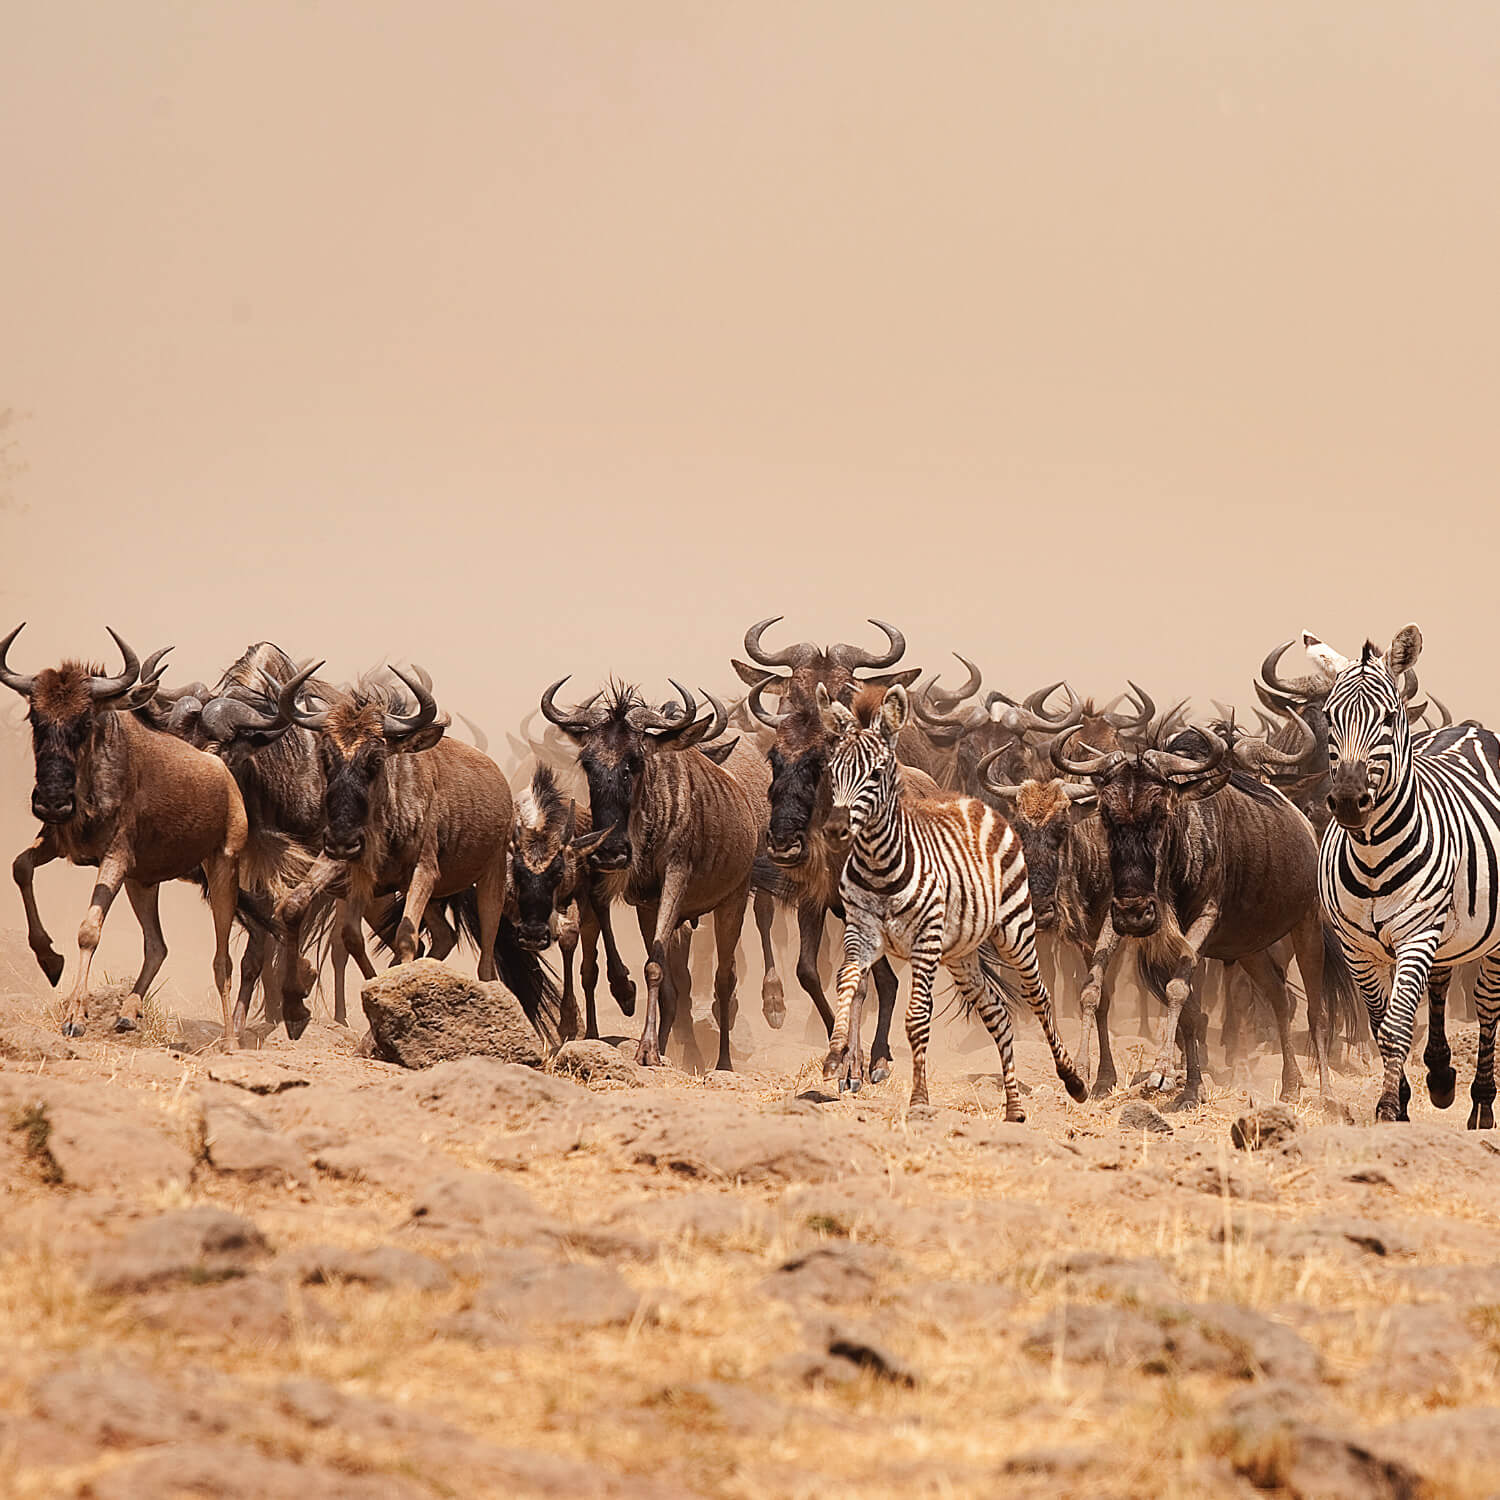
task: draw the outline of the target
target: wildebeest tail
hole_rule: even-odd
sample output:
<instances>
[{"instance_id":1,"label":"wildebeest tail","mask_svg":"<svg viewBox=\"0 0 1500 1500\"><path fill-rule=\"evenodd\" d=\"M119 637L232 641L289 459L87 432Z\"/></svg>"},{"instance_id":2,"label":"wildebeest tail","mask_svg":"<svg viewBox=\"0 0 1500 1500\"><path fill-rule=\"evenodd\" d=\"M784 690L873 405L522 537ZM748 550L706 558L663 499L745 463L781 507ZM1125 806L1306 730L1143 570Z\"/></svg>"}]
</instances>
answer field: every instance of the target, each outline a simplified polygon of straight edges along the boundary
<instances>
[{"instance_id":1,"label":"wildebeest tail","mask_svg":"<svg viewBox=\"0 0 1500 1500\"><path fill-rule=\"evenodd\" d=\"M264 893L247 890L242 887L237 894L235 920L247 932L280 940L285 929L275 916L271 901ZM201 867L185 878L197 887L206 901L209 895L207 879Z\"/></svg>"},{"instance_id":2,"label":"wildebeest tail","mask_svg":"<svg viewBox=\"0 0 1500 1500\"><path fill-rule=\"evenodd\" d=\"M493 951L499 979L513 993L538 1035L553 1046L559 1039L561 993L554 971L535 954L520 946L514 925L508 917L502 916ZM458 935L477 951L481 939L477 892L473 887L457 895L436 899L432 904L441 908ZM400 903L390 903L378 922L370 920L379 946L390 951L403 913Z\"/></svg>"}]
</instances>

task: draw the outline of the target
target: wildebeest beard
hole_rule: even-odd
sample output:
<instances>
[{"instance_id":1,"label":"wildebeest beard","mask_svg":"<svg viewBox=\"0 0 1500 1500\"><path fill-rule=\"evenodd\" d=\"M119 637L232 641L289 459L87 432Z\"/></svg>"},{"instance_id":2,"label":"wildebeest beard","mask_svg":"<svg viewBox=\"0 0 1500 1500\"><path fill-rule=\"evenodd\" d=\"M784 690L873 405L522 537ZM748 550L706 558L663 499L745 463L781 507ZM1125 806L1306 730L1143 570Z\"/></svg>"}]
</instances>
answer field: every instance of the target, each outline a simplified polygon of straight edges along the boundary
<instances>
[{"instance_id":1,"label":"wildebeest beard","mask_svg":"<svg viewBox=\"0 0 1500 1500\"><path fill-rule=\"evenodd\" d=\"M384 766L386 751L383 743L367 743L359 746L349 758L325 756L326 774L324 848L329 857L342 860L359 860L364 850L370 816L372 784Z\"/></svg>"},{"instance_id":2,"label":"wildebeest beard","mask_svg":"<svg viewBox=\"0 0 1500 1500\"><path fill-rule=\"evenodd\" d=\"M65 663L58 671L38 673L28 716L31 723L36 774L32 797L32 814L45 823L62 823L71 820L77 813L79 758L85 754L96 723L89 686L91 676L103 668L77 663Z\"/></svg>"},{"instance_id":3,"label":"wildebeest beard","mask_svg":"<svg viewBox=\"0 0 1500 1500\"><path fill-rule=\"evenodd\" d=\"M1109 860L1114 894L1113 904L1115 927L1124 936L1147 937L1156 930L1163 903L1157 900L1148 920L1144 913L1134 919L1122 919L1121 904L1156 896L1159 862L1166 830L1164 808L1152 808L1143 817L1126 822L1111 819L1108 823Z\"/></svg>"},{"instance_id":4,"label":"wildebeest beard","mask_svg":"<svg viewBox=\"0 0 1500 1500\"><path fill-rule=\"evenodd\" d=\"M551 942L551 921L558 891L566 873L566 851L559 850L555 857L541 869L533 869L524 856L514 862L513 877L515 895L519 916L518 937L523 947L537 951L545 949Z\"/></svg>"},{"instance_id":5,"label":"wildebeest beard","mask_svg":"<svg viewBox=\"0 0 1500 1500\"><path fill-rule=\"evenodd\" d=\"M814 817L820 809L826 814L830 799L826 773L826 753L820 745L788 757L774 746L768 755L773 777L769 791L770 812L768 852L774 862L795 866L807 858Z\"/></svg>"},{"instance_id":6,"label":"wildebeest beard","mask_svg":"<svg viewBox=\"0 0 1500 1500\"><path fill-rule=\"evenodd\" d=\"M609 745L588 747L579 758L589 787L592 827L610 830L590 856L593 864L602 870L620 870L629 867L632 852L629 835L629 820L636 782L644 764L640 753L632 744L617 750Z\"/></svg>"}]
</instances>

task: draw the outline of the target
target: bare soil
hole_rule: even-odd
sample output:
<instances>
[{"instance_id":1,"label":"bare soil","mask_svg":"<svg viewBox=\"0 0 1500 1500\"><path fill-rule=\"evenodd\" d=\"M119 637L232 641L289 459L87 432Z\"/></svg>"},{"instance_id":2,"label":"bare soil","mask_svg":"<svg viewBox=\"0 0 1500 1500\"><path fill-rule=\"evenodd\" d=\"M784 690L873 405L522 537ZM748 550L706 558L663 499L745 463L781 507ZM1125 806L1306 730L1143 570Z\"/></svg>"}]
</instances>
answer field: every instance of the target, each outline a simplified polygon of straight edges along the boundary
<instances>
[{"instance_id":1,"label":"bare soil","mask_svg":"<svg viewBox=\"0 0 1500 1500\"><path fill-rule=\"evenodd\" d=\"M0 1007L0 1474L11 1497L254 1496L974 1496L1493 1495L1500 1456L1500 1141L1463 1130L1466 1101L1439 1115L1418 1091L1410 1127L1330 1124L1314 1091L1237 1150L1230 1127L1254 1106L1270 1105L1279 1060L1263 1055L1236 1087L1226 1075L1199 1111L1149 1118L1139 1089L1075 1106L1056 1082L1039 1035L1022 1037L1028 1122L1007 1125L992 1052L937 1051L931 1110L908 1113L903 1047L893 1080L841 1099L824 1090L816 1047L748 1025L742 1072L695 1077L587 1048L550 1072L468 1058L413 1072L356 1056L356 1037L329 1024L229 1059L211 1049L211 1023L160 1017L144 1036L116 1037L99 1005L88 1037L64 1043L43 996L21 985ZM1339 1076L1340 1098L1360 1123L1372 1119L1375 1078ZM1147 1045L1120 1038L1122 1076Z\"/></svg>"}]
</instances>

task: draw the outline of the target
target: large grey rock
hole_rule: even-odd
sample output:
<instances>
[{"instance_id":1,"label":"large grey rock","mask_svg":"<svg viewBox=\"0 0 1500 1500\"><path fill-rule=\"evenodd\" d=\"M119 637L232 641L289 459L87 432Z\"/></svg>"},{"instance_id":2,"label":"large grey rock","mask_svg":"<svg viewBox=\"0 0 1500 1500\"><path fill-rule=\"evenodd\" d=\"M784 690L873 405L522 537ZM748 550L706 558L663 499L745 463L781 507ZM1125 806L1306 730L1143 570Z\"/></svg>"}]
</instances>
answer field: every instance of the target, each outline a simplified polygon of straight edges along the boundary
<instances>
[{"instance_id":1,"label":"large grey rock","mask_svg":"<svg viewBox=\"0 0 1500 1500\"><path fill-rule=\"evenodd\" d=\"M423 1068L442 1061L478 1055L539 1068L543 1060L538 1037L513 994L501 983L472 980L431 959L422 959L381 973L362 987L362 1004L372 1032L374 1056L411 1068Z\"/></svg>"}]
</instances>

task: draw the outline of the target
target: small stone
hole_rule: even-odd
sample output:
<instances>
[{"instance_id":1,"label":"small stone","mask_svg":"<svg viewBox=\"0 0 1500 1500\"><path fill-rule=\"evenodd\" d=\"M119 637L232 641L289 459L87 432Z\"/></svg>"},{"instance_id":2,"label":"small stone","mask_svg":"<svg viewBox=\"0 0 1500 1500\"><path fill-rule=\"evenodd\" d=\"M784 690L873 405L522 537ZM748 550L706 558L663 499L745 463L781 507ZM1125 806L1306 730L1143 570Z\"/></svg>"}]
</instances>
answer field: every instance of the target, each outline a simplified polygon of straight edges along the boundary
<instances>
[{"instance_id":1,"label":"small stone","mask_svg":"<svg viewBox=\"0 0 1500 1500\"><path fill-rule=\"evenodd\" d=\"M260 1095L274 1095L290 1089L310 1086L311 1079L295 1072L285 1064L267 1054L237 1053L210 1062L207 1072L210 1080Z\"/></svg>"},{"instance_id":2,"label":"small stone","mask_svg":"<svg viewBox=\"0 0 1500 1500\"><path fill-rule=\"evenodd\" d=\"M1290 1109L1281 1105L1269 1105L1241 1116L1231 1125L1230 1138L1235 1150L1259 1150L1285 1146L1298 1132L1298 1120Z\"/></svg>"},{"instance_id":3,"label":"small stone","mask_svg":"<svg viewBox=\"0 0 1500 1500\"><path fill-rule=\"evenodd\" d=\"M809 1300L828 1303L866 1302L874 1292L879 1274L891 1264L892 1256L869 1246L840 1243L820 1246L787 1261L760 1284L772 1296L794 1301Z\"/></svg>"},{"instance_id":4,"label":"small stone","mask_svg":"<svg viewBox=\"0 0 1500 1500\"><path fill-rule=\"evenodd\" d=\"M270 1266L271 1273L307 1284L346 1282L381 1288L407 1288L422 1291L439 1291L451 1284L452 1275L448 1268L430 1257L394 1246L384 1245L362 1250L325 1246L298 1249L282 1255Z\"/></svg>"},{"instance_id":5,"label":"small stone","mask_svg":"<svg viewBox=\"0 0 1500 1500\"><path fill-rule=\"evenodd\" d=\"M643 1069L613 1046L600 1040L572 1040L563 1044L554 1056L552 1064L554 1072L572 1076L591 1084L605 1082L640 1088L644 1082Z\"/></svg>"},{"instance_id":6,"label":"small stone","mask_svg":"<svg viewBox=\"0 0 1500 1500\"><path fill-rule=\"evenodd\" d=\"M1172 1126L1155 1108L1141 1100L1127 1100L1121 1108L1117 1120L1120 1130L1132 1132L1145 1131L1158 1134L1170 1135L1174 1133Z\"/></svg>"}]
</instances>

